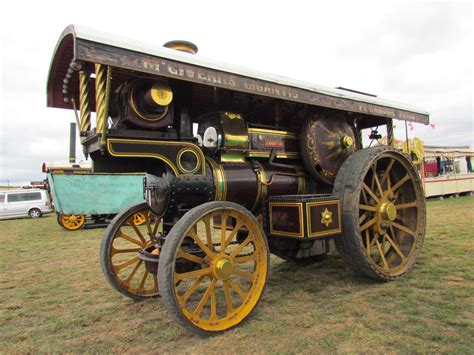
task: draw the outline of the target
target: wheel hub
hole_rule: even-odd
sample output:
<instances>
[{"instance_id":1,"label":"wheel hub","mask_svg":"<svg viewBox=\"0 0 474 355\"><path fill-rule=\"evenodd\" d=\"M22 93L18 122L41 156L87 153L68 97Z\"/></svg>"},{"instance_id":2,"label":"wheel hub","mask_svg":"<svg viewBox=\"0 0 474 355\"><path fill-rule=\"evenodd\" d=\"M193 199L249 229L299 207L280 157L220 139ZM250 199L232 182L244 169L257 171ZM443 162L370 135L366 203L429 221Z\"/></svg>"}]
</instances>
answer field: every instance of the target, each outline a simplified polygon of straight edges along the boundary
<instances>
[{"instance_id":1,"label":"wheel hub","mask_svg":"<svg viewBox=\"0 0 474 355\"><path fill-rule=\"evenodd\" d=\"M379 208L379 212L385 220L394 221L397 217L397 209L395 205L391 202L385 202L381 204Z\"/></svg>"},{"instance_id":2,"label":"wheel hub","mask_svg":"<svg viewBox=\"0 0 474 355\"><path fill-rule=\"evenodd\" d=\"M342 138L342 145L346 148L348 148L352 146L353 145L353 141L352 137L351 137L347 135Z\"/></svg>"},{"instance_id":3,"label":"wheel hub","mask_svg":"<svg viewBox=\"0 0 474 355\"><path fill-rule=\"evenodd\" d=\"M229 256L225 255L220 255L213 261L212 266L212 270L216 278L221 279L219 280L224 280L228 278L232 275L233 271L233 264L232 260Z\"/></svg>"}]
</instances>

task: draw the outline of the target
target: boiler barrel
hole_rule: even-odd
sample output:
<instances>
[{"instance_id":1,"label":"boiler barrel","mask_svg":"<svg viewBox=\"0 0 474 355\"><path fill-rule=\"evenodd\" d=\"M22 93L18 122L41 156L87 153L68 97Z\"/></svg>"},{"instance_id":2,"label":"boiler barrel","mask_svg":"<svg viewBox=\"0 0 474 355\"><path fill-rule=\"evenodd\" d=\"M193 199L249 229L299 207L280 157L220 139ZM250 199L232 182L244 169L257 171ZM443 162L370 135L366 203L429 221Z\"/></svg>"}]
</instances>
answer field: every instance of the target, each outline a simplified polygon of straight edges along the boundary
<instances>
[{"instance_id":1,"label":"boiler barrel","mask_svg":"<svg viewBox=\"0 0 474 355\"><path fill-rule=\"evenodd\" d=\"M291 195L304 193L305 185L305 174L297 168L290 168L275 166L266 162L218 163L212 158L206 157L206 176L186 175L176 176L166 175L161 178L147 174L145 181L145 198L151 209L158 214L162 214L165 209L174 214L188 210L203 203L211 201L229 201L237 203L256 213L260 210L267 197L281 195Z\"/></svg>"}]
</instances>

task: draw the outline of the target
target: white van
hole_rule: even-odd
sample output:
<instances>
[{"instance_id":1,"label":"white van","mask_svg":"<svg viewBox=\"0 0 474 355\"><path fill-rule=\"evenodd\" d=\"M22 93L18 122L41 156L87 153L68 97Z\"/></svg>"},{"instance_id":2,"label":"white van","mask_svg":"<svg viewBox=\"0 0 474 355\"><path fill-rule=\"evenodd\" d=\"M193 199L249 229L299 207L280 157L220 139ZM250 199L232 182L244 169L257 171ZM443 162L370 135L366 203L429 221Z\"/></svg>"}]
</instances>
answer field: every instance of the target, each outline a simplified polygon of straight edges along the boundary
<instances>
[{"instance_id":1,"label":"white van","mask_svg":"<svg viewBox=\"0 0 474 355\"><path fill-rule=\"evenodd\" d=\"M39 218L44 213L52 212L51 203L47 191L39 189L32 189L30 190L12 190L0 191L0 219L3 219L28 216L32 218Z\"/></svg>"}]
</instances>

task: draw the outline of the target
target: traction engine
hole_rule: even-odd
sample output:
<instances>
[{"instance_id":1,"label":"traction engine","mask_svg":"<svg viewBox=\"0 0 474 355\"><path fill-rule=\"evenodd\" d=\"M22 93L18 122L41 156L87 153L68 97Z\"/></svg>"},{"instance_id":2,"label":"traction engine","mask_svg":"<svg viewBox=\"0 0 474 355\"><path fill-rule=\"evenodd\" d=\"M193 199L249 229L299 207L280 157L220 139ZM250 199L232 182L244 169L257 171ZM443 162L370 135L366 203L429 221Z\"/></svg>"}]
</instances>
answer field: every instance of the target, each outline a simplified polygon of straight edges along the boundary
<instances>
[{"instance_id":1,"label":"traction engine","mask_svg":"<svg viewBox=\"0 0 474 355\"><path fill-rule=\"evenodd\" d=\"M409 157L393 147L393 119L407 120L427 124L430 116L424 111L351 90L326 88L219 63L199 57L196 45L183 41L170 41L162 48L151 47L97 34L89 29L71 25L61 35L52 60L48 85L48 106L70 109L75 112L85 154L92 159L94 173L145 173L143 192L146 201L119 213L109 225L102 241L100 255L104 275L113 288L125 296L139 300L161 295L166 309L179 324L200 334L214 334L234 327L250 314L261 298L267 279L271 253L290 261L310 260L319 261L336 248L345 262L357 272L376 280L389 281L404 275L415 265L425 234L425 203L420 179ZM371 129L376 142L379 127L387 127L387 144L363 149L362 130ZM138 213L145 216L145 223L137 224L132 217Z\"/></svg>"}]
</instances>

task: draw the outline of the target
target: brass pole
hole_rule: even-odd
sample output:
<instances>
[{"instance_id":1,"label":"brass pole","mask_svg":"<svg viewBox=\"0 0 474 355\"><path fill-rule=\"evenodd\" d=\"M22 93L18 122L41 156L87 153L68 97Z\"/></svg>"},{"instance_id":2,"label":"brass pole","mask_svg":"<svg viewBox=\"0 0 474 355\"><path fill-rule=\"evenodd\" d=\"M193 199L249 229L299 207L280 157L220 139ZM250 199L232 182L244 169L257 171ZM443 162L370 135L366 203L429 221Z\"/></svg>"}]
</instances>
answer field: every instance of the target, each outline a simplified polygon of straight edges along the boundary
<instances>
[{"instance_id":1,"label":"brass pole","mask_svg":"<svg viewBox=\"0 0 474 355\"><path fill-rule=\"evenodd\" d=\"M88 73L84 71L79 71L79 88L80 98L79 96L80 104L80 118L79 123L80 121L79 131L82 133L90 130L91 126L90 117L91 119L90 104L90 86L89 77Z\"/></svg>"},{"instance_id":2,"label":"brass pole","mask_svg":"<svg viewBox=\"0 0 474 355\"><path fill-rule=\"evenodd\" d=\"M104 134L106 121L107 121L107 100L106 89L107 83L106 66L95 63L95 76L96 74L95 82L96 94L95 92L96 100L96 133L102 135Z\"/></svg>"},{"instance_id":3,"label":"brass pole","mask_svg":"<svg viewBox=\"0 0 474 355\"><path fill-rule=\"evenodd\" d=\"M103 122L103 127L102 134L100 142L101 149L104 149L106 144L106 137L107 123L109 108L110 98L111 76L111 74L112 70L110 66L107 66L106 85L105 102L106 100L105 109L105 118Z\"/></svg>"},{"instance_id":4,"label":"brass pole","mask_svg":"<svg viewBox=\"0 0 474 355\"><path fill-rule=\"evenodd\" d=\"M391 146L393 146L394 142L394 135L393 124L393 120L391 119L390 118L387 122L387 144Z\"/></svg>"}]
</instances>

